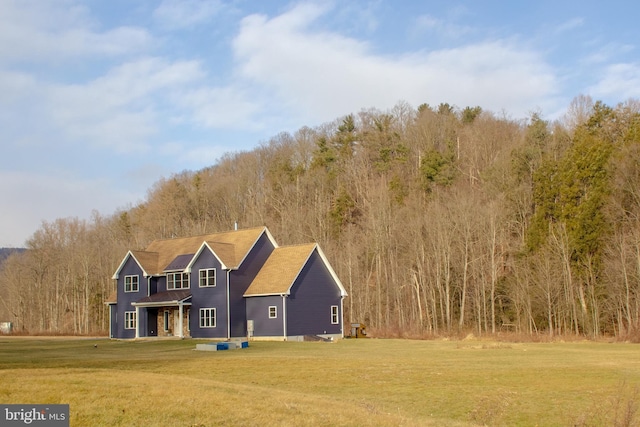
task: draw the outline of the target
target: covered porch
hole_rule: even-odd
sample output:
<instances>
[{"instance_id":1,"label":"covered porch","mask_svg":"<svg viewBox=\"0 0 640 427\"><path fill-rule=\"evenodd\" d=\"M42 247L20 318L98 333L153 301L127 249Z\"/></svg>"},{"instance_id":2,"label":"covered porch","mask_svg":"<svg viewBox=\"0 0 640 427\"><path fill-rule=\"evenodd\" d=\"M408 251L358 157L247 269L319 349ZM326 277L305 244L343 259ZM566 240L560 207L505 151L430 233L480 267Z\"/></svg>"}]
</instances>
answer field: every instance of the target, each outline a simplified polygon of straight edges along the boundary
<instances>
[{"instance_id":1,"label":"covered porch","mask_svg":"<svg viewBox=\"0 0 640 427\"><path fill-rule=\"evenodd\" d=\"M190 318L191 294L189 290L175 290L173 291L160 292L143 298L133 303L136 311L136 323L135 338L148 337L167 337L172 336L181 338L190 337Z\"/></svg>"}]
</instances>

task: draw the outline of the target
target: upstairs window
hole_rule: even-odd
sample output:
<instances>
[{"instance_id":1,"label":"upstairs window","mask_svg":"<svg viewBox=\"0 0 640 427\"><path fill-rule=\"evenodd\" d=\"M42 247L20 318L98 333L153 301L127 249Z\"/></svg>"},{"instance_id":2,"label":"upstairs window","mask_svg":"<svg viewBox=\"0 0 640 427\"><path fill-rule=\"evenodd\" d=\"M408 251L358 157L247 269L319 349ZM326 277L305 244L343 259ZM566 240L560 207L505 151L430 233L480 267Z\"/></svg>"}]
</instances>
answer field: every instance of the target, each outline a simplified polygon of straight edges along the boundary
<instances>
[{"instance_id":1,"label":"upstairs window","mask_svg":"<svg viewBox=\"0 0 640 427\"><path fill-rule=\"evenodd\" d=\"M139 276L137 275L128 275L124 277L124 291L127 292L138 292L139 288Z\"/></svg>"},{"instance_id":2,"label":"upstairs window","mask_svg":"<svg viewBox=\"0 0 640 427\"><path fill-rule=\"evenodd\" d=\"M199 272L199 287L216 287L216 269L200 269Z\"/></svg>"},{"instance_id":3,"label":"upstairs window","mask_svg":"<svg viewBox=\"0 0 640 427\"><path fill-rule=\"evenodd\" d=\"M167 273L167 290L184 289L190 288L189 281L189 273L181 273Z\"/></svg>"}]
</instances>

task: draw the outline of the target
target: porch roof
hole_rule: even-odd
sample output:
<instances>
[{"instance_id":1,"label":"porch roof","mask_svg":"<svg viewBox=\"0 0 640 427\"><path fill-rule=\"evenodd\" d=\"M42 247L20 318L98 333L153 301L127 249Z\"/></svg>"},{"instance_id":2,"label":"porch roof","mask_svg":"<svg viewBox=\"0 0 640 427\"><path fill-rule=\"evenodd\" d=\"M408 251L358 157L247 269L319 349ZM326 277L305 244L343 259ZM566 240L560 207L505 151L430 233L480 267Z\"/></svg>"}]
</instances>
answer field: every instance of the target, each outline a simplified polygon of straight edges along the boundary
<instances>
[{"instance_id":1,"label":"porch roof","mask_svg":"<svg viewBox=\"0 0 640 427\"><path fill-rule=\"evenodd\" d=\"M149 307L158 306L166 306L191 305L190 298L191 300L191 294L190 290L186 290L176 290L161 292L142 298L131 304L135 306L145 306Z\"/></svg>"}]
</instances>

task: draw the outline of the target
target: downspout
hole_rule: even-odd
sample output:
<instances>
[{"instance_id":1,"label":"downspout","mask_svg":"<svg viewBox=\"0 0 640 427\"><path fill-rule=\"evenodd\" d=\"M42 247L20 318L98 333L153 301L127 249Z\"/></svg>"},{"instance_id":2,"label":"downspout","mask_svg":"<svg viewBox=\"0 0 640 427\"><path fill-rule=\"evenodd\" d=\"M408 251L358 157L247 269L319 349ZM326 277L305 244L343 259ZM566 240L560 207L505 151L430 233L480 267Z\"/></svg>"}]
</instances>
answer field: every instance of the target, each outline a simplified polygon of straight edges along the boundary
<instances>
[{"instance_id":1,"label":"downspout","mask_svg":"<svg viewBox=\"0 0 640 427\"><path fill-rule=\"evenodd\" d=\"M339 312L340 318L339 316L340 327L341 337L344 338L344 334L343 319L344 315L343 314L344 296L341 296L340 303L340 314Z\"/></svg>"},{"instance_id":2,"label":"downspout","mask_svg":"<svg viewBox=\"0 0 640 427\"><path fill-rule=\"evenodd\" d=\"M283 322L283 333L284 339L286 342L287 338L286 317L286 299L285 301L286 295L283 294L282 297L282 302Z\"/></svg>"},{"instance_id":3,"label":"downspout","mask_svg":"<svg viewBox=\"0 0 640 427\"><path fill-rule=\"evenodd\" d=\"M109 336L112 340L114 338L113 323L114 307L110 303L109 308ZM116 291L116 297L115 312L116 324L117 324L118 302L118 284L117 279L114 279Z\"/></svg>"},{"instance_id":4,"label":"downspout","mask_svg":"<svg viewBox=\"0 0 640 427\"><path fill-rule=\"evenodd\" d=\"M227 339L231 339L230 324L230 283L229 285L230 277L230 269L228 269L227 272L226 288L227 292L227 296L226 300L227 306Z\"/></svg>"}]
</instances>

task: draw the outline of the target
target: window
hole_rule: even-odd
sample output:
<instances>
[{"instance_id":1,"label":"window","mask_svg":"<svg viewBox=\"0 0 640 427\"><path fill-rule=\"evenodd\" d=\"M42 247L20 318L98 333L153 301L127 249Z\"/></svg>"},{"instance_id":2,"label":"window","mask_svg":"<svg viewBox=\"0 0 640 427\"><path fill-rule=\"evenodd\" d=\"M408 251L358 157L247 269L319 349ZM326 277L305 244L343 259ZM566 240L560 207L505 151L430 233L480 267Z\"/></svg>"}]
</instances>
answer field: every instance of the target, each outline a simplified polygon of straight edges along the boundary
<instances>
[{"instance_id":1,"label":"window","mask_svg":"<svg viewBox=\"0 0 640 427\"><path fill-rule=\"evenodd\" d=\"M164 331L167 332L169 331L169 327L170 323L169 324L170 316L170 312L168 311L164 311Z\"/></svg>"},{"instance_id":2,"label":"window","mask_svg":"<svg viewBox=\"0 0 640 427\"><path fill-rule=\"evenodd\" d=\"M125 312L125 329L136 329L136 313L137 312L134 311L130 312Z\"/></svg>"},{"instance_id":3,"label":"window","mask_svg":"<svg viewBox=\"0 0 640 427\"><path fill-rule=\"evenodd\" d=\"M199 287L212 287L216 286L216 269L200 269L199 272Z\"/></svg>"},{"instance_id":4,"label":"window","mask_svg":"<svg viewBox=\"0 0 640 427\"><path fill-rule=\"evenodd\" d=\"M339 324L339 307L337 306L331 306L331 323L334 324Z\"/></svg>"},{"instance_id":5,"label":"window","mask_svg":"<svg viewBox=\"0 0 640 427\"><path fill-rule=\"evenodd\" d=\"M270 306L268 307L269 313L269 319L273 319L277 318L277 307L275 306Z\"/></svg>"},{"instance_id":6,"label":"window","mask_svg":"<svg viewBox=\"0 0 640 427\"><path fill-rule=\"evenodd\" d=\"M167 273L167 290L181 289L185 289L189 288L189 273L181 273Z\"/></svg>"},{"instance_id":7,"label":"window","mask_svg":"<svg viewBox=\"0 0 640 427\"><path fill-rule=\"evenodd\" d=\"M200 308L200 328L216 328L216 308Z\"/></svg>"},{"instance_id":8,"label":"window","mask_svg":"<svg viewBox=\"0 0 640 427\"><path fill-rule=\"evenodd\" d=\"M124 277L124 288L125 292L138 292L139 288L139 276L137 275L129 275Z\"/></svg>"}]
</instances>

